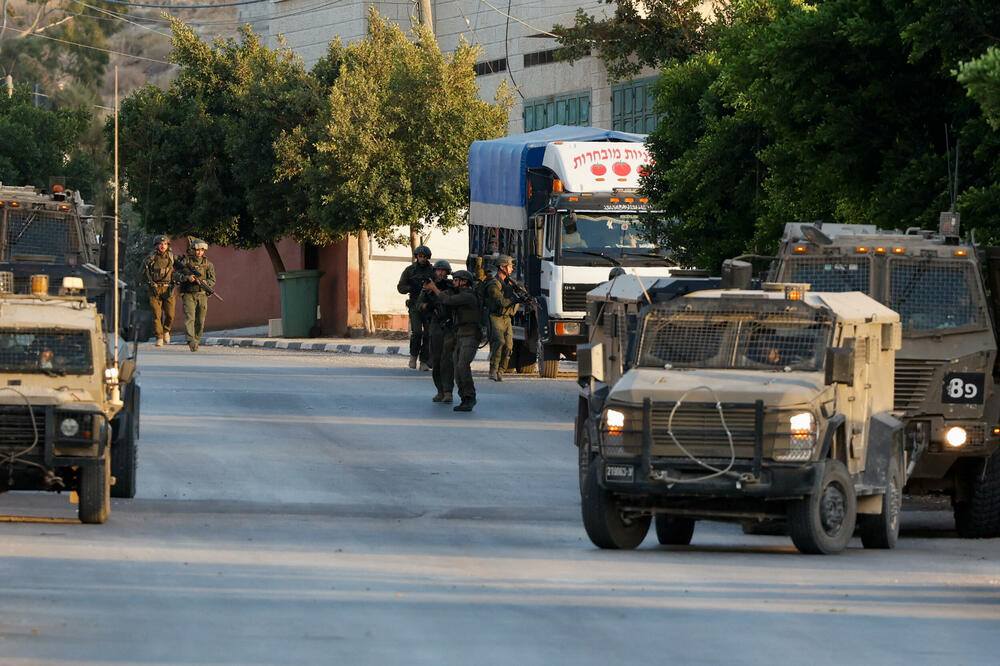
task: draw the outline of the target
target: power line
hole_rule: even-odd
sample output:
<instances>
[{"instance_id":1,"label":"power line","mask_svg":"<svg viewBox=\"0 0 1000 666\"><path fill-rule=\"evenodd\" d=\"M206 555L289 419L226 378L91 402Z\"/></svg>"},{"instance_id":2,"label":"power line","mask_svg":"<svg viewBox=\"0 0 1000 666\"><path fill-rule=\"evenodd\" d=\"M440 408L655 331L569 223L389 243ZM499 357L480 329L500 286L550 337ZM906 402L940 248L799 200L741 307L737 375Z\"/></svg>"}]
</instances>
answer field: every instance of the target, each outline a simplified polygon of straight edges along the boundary
<instances>
[{"instance_id":1,"label":"power line","mask_svg":"<svg viewBox=\"0 0 1000 666\"><path fill-rule=\"evenodd\" d=\"M234 2L215 4L188 5L155 4L131 2L123 0L101 0L109 4L146 8L171 9L205 9L227 7L255 4L263 2L270 2L273 0L242 0Z\"/></svg>"},{"instance_id":2,"label":"power line","mask_svg":"<svg viewBox=\"0 0 1000 666\"><path fill-rule=\"evenodd\" d=\"M102 20L119 20L166 37L170 37L170 35L166 33L160 32L152 28L139 24L120 14L82 2L81 0L74 0L75 3L92 10L106 14L113 18L91 17L87 17Z\"/></svg>"},{"instance_id":3,"label":"power line","mask_svg":"<svg viewBox=\"0 0 1000 666\"><path fill-rule=\"evenodd\" d=\"M513 20L529 28L547 36L554 38L558 36L548 31L543 30L524 21L510 14L510 9L511 3L509 0L507 12L503 11L486 0L480 0L480 2L500 14L504 16L509 20ZM105 0L110 2L112 0Z\"/></svg>"},{"instance_id":4,"label":"power line","mask_svg":"<svg viewBox=\"0 0 1000 666\"><path fill-rule=\"evenodd\" d=\"M117 51L57 38L42 34L34 33L29 30L22 30L12 27L7 28L11 30L25 35L29 37L41 38L68 45L94 50L124 57L169 65L169 62L157 59Z\"/></svg>"}]
</instances>

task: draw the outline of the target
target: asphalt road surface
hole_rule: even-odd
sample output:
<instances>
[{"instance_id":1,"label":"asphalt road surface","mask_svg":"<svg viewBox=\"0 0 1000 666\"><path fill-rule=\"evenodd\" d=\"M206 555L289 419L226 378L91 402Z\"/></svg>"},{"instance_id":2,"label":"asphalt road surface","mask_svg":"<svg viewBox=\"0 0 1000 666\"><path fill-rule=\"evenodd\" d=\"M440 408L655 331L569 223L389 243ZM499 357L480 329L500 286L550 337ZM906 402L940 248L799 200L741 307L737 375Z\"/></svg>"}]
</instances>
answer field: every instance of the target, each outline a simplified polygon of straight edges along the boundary
<instances>
[{"instance_id":1,"label":"asphalt road surface","mask_svg":"<svg viewBox=\"0 0 1000 666\"><path fill-rule=\"evenodd\" d=\"M430 375L405 368L405 359L241 349L176 347L142 352L143 405L138 498L113 501L112 518L103 526L79 525L65 495L9 494L0 499L0 604L0 665L38 664L639 664L996 664L1000 650L1000 571L997 542L956 540L950 513L931 503L903 511L903 537L896 551L865 551L856 540L845 554L828 557L798 555L786 537L747 536L736 526L699 522L691 547L660 547L652 535L634 552L599 551L590 545L580 521L572 430L575 383L517 376L497 385L478 372L479 406L469 415L433 403Z\"/></svg>"}]
</instances>

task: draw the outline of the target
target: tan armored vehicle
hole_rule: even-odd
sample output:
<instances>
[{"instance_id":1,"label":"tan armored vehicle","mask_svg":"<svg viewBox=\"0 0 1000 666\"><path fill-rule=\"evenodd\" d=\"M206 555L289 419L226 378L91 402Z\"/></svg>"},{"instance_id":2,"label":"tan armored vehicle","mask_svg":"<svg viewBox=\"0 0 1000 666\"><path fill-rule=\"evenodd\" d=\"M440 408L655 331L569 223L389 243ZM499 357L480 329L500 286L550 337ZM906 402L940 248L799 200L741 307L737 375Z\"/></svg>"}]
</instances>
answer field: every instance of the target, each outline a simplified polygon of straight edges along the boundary
<instances>
[{"instance_id":1,"label":"tan armored vehicle","mask_svg":"<svg viewBox=\"0 0 1000 666\"><path fill-rule=\"evenodd\" d=\"M80 295L49 296L47 285L41 284L33 296L0 292L0 475L0 492L11 490L76 491L79 499L79 519L86 523L105 523L110 511L112 420L124 406L118 398L120 384L131 381L135 366L132 360L123 361L120 370L115 368L102 319L95 306ZM84 289L81 279L70 277L63 279L63 291L77 293ZM0 280L10 281L9 274L0 274ZM44 282L44 276L36 276L35 282Z\"/></svg>"},{"instance_id":2,"label":"tan armored vehicle","mask_svg":"<svg viewBox=\"0 0 1000 666\"><path fill-rule=\"evenodd\" d=\"M763 291L709 290L685 294L656 290L646 296L650 304L640 313L621 377L611 384L604 383L608 359L621 351L604 349L607 341L580 347L581 410L576 428L590 455L581 456L583 521L590 539L601 548L636 548L644 539L653 518L658 538L664 544L689 544L697 520L753 521L785 521L796 548L805 553L835 553L845 549L859 521L865 547L890 548L896 544L905 460L901 422L892 417L894 356L901 343L899 315L862 293L816 293L801 284L766 284Z\"/></svg>"},{"instance_id":3,"label":"tan armored vehicle","mask_svg":"<svg viewBox=\"0 0 1000 666\"><path fill-rule=\"evenodd\" d=\"M1000 248L981 248L959 233L957 214L943 213L939 230L885 231L869 225L815 224L788 224L770 279L810 283L816 291L861 291L900 313L903 341L895 362L895 410L902 415L909 460L906 495L941 494L951 496L958 534L965 537L1000 537L1000 395L997 390L997 305L1000 301ZM983 279L983 265L991 282L989 292Z\"/></svg>"}]
</instances>

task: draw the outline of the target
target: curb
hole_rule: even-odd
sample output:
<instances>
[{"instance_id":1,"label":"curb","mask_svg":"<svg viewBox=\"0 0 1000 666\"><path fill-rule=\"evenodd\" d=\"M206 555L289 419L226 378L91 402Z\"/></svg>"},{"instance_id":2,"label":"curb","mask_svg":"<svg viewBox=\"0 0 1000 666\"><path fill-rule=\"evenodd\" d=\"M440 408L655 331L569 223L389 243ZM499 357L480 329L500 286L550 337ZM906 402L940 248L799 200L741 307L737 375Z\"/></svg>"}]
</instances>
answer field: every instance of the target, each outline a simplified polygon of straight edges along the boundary
<instances>
[{"instance_id":1,"label":"curb","mask_svg":"<svg viewBox=\"0 0 1000 666\"><path fill-rule=\"evenodd\" d=\"M313 351L329 353L359 354L366 355L382 355L408 357L408 345L373 345L357 344L301 342L282 340L268 340L248 338L211 338L207 337L202 340L201 345L243 347L253 347L267 349L284 349L298 351ZM474 360L479 361L489 361L489 354L488 350L478 350Z\"/></svg>"}]
</instances>

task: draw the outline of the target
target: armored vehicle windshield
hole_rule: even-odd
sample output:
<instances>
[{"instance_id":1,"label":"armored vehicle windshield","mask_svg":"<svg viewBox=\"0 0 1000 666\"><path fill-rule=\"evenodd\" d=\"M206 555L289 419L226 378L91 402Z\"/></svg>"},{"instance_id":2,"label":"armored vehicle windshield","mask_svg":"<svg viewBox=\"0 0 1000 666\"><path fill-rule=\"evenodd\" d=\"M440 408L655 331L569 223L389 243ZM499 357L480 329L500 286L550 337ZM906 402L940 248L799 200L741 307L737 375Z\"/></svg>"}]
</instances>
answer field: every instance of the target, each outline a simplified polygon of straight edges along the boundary
<instances>
[{"instance_id":1,"label":"armored vehicle windshield","mask_svg":"<svg viewBox=\"0 0 1000 666\"><path fill-rule=\"evenodd\" d=\"M827 312L785 302L762 301L729 303L716 299L702 303L690 298L687 303L651 309L643 321L637 365L649 367L678 367L730 369L818 371L822 367L825 349L831 340L832 324Z\"/></svg>"},{"instance_id":2,"label":"armored vehicle windshield","mask_svg":"<svg viewBox=\"0 0 1000 666\"><path fill-rule=\"evenodd\" d=\"M93 362L91 352L90 335L89 331L58 331L35 329L0 329L0 373L25 373L90 375L93 371Z\"/></svg>"}]
</instances>

